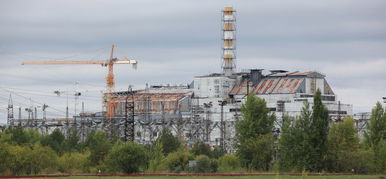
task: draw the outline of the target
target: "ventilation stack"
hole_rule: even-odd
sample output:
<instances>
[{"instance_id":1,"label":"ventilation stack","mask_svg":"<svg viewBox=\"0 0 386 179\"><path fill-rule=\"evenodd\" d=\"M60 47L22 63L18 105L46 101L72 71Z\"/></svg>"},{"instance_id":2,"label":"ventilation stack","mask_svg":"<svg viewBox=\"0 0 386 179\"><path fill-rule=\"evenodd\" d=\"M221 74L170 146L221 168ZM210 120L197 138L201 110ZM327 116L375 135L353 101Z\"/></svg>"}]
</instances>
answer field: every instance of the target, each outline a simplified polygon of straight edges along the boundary
<instances>
[{"instance_id":1,"label":"ventilation stack","mask_svg":"<svg viewBox=\"0 0 386 179\"><path fill-rule=\"evenodd\" d=\"M235 54L236 46L235 42L236 40L236 25L235 10L231 7L225 7L222 12L222 21L223 43L223 52L222 56L223 60L222 66L224 75L226 76L230 76L233 74L236 67L235 61L236 57L236 52Z\"/></svg>"}]
</instances>

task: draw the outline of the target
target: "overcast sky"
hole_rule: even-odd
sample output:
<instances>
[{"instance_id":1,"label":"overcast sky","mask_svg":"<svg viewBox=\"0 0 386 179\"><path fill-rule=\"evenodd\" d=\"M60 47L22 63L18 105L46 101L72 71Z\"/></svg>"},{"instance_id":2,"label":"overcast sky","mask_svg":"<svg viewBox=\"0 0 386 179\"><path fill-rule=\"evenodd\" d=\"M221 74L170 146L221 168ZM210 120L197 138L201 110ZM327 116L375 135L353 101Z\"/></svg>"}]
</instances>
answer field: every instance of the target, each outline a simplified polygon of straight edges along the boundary
<instances>
[{"instance_id":1,"label":"overcast sky","mask_svg":"<svg viewBox=\"0 0 386 179\"><path fill-rule=\"evenodd\" d=\"M183 84L190 83L194 76L221 71L221 9L225 6L233 6L237 11L237 69L263 68L268 70L279 69L294 71L318 71L324 74L341 102L354 105L354 112L370 111L377 101L381 101L386 92L386 1L382 0L280 0L240 0L234 1L212 0L66 0L0 0L0 124L5 122L8 99L11 91L15 107L41 106L44 102L49 105L48 116L63 117L67 99L65 91L69 93L70 114L74 112L73 90L82 92L77 109L79 111L81 102L85 102L85 111L101 111L101 90L105 90L105 77L107 69L97 65L25 66L19 64L24 61L56 59L75 60L87 60L108 59L109 47L113 44L117 45L117 58L128 57L140 61L137 71L125 65L115 67L116 89L121 91L131 85L138 89L144 87L146 83L151 85L162 84ZM54 94L55 90L64 91L60 97Z\"/></svg>"}]
</instances>

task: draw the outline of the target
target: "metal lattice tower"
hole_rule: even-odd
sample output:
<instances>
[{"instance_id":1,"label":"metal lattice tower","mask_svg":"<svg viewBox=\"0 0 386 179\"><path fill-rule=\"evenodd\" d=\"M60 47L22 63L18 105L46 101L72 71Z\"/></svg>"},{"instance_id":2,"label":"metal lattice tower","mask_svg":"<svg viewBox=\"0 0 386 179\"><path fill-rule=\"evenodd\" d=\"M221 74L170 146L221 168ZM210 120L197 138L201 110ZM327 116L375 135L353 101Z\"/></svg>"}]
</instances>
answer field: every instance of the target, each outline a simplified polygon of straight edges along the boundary
<instances>
[{"instance_id":1,"label":"metal lattice tower","mask_svg":"<svg viewBox=\"0 0 386 179\"><path fill-rule=\"evenodd\" d=\"M236 42L235 44L236 38L236 18L235 13L236 11L232 8L234 7L225 7L222 12L222 35L223 41L222 66L223 72L225 76L230 76L233 74L236 67L235 58L236 60Z\"/></svg>"},{"instance_id":2,"label":"metal lattice tower","mask_svg":"<svg viewBox=\"0 0 386 179\"><path fill-rule=\"evenodd\" d=\"M135 113L134 109L135 105L134 97L134 93L130 87L127 93L125 105L125 112L124 131L124 140L127 141L134 141L135 137L135 125L134 121ZM128 102L128 98L131 97L131 102Z\"/></svg>"},{"instance_id":3,"label":"metal lattice tower","mask_svg":"<svg viewBox=\"0 0 386 179\"><path fill-rule=\"evenodd\" d=\"M9 99L8 103L7 112L8 112L7 119L7 125L9 126L13 126L14 124L13 125L14 121L14 117L13 104L11 93Z\"/></svg>"}]
</instances>

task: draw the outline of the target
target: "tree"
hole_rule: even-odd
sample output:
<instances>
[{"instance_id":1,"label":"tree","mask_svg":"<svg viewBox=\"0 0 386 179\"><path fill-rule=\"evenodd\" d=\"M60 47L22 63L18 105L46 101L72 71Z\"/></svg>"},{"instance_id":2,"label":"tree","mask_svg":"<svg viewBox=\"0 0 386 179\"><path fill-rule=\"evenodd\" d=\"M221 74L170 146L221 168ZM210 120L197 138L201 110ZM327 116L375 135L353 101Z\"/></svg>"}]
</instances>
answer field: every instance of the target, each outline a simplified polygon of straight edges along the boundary
<instances>
[{"instance_id":1,"label":"tree","mask_svg":"<svg viewBox=\"0 0 386 179\"><path fill-rule=\"evenodd\" d=\"M328 139L328 163L327 167L329 171L334 172L350 172L351 169L360 170L357 167L358 161L355 160L358 155L359 145L359 140L357 130L354 125L356 123L352 117L344 117L343 122L335 123L333 124L329 132Z\"/></svg>"},{"instance_id":2,"label":"tree","mask_svg":"<svg viewBox=\"0 0 386 179\"><path fill-rule=\"evenodd\" d=\"M329 128L329 119L328 112L327 108L323 105L320 91L319 89L315 92L313 102L314 102L313 107L311 126L310 125L311 129L309 134L310 138L310 143L312 148L312 152L310 158L309 156L310 162L310 169L313 171L322 171L325 167L325 163L327 155L327 146L328 144L327 139Z\"/></svg>"},{"instance_id":3,"label":"tree","mask_svg":"<svg viewBox=\"0 0 386 179\"><path fill-rule=\"evenodd\" d=\"M294 150L294 143L296 140L296 138L294 138L293 127L293 120L288 116L284 116L282 121L281 130L279 141L279 152L280 150L279 157L279 162L280 170L289 170L293 168L295 166L294 153L293 148Z\"/></svg>"},{"instance_id":4,"label":"tree","mask_svg":"<svg viewBox=\"0 0 386 179\"><path fill-rule=\"evenodd\" d=\"M376 158L375 163L376 171L382 173L386 173L386 140L383 140L379 142L378 147L376 152L375 150L375 156Z\"/></svg>"},{"instance_id":5,"label":"tree","mask_svg":"<svg viewBox=\"0 0 386 179\"><path fill-rule=\"evenodd\" d=\"M60 155L63 154L63 143L65 139L65 137L61 131L60 131L57 127L50 135L46 136L41 139L41 144L44 146L48 146L52 148L56 153Z\"/></svg>"},{"instance_id":6,"label":"tree","mask_svg":"<svg viewBox=\"0 0 386 179\"><path fill-rule=\"evenodd\" d=\"M9 167L12 165L13 155L11 155L11 147L10 145L6 143L2 143L0 142L0 175L7 175L7 173L11 172L11 168Z\"/></svg>"},{"instance_id":7,"label":"tree","mask_svg":"<svg viewBox=\"0 0 386 179\"><path fill-rule=\"evenodd\" d=\"M214 146L212 151L211 152L210 157L211 155L211 158L217 159L225 155L225 151L221 149L221 146Z\"/></svg>"},{"instance_id":8,"label":"tree","mask_svg":"<svg viewBox=\"0 0 386 179\"><path fill-rule=\"evenodd\" d=\"M15 126L17 127L9 128L5 132L11 135L11 140L12 144L18 145L22 145L28 143L29 139L28 140L28 135L25 131L21 126Z\"/></svg>"},{"instance_id":9,"label":"tree","mask_svg":"<svg viewBox=\"0 0 386 179\"><path fill-rule=\"evenodd\" d=\"M294 142L292 147L293 155L291 159L290 159L294 165L294 169L295 167L298 171L309 170L310 170L310 161L312 150L310 142L310 137L312 122L311 124L312 118L312 112L310 111L310 107L308 102L305 102L300 114L295 122L291 131L292 135L293 142Z\"/></svg>"},{"instance_id":10,"label":"tree","mask_svg":"<svg viewBox=\"0 0 386 179\"><path fill-rule=\"evenodd\" d=\"M244 139L255 138L262 134L267 134L272 133L273 125L276 118L273 113L269 115L270 111L269 108L267 108L265 100L258 98L252 94L247 96L246 102L241 107L241 112L244 120L239 120L236 126L237 131L239 135L238 139L241 143Z\"/></svg>"},{"instance_id":11,"label":"tree","mask_svg":"<svg viewBox=\"0 0 386 179\"><path fill-rule=\"evenodd\" d=\"M74 129L70 129L72 130L69 130L67 138L65 139L63 143L64 149L66 152L79 151L81 150L79 142L80 139L78 135L76 130Z\"/></svg>"},{"instance_id":12,"label":"tree","mask_svg":"<svg viewBox=\"0 0 386 179\"><path fill-rule=\"evenodd\" d=\"M149 166L148 171L152 173L154 173L162 169L162 162L164 158L163 152L163 148L162 144L158 141L150 148L148 152L149 154Z\"/></svg>"},{"instance_id":13,"label":"tree","mask_svg":"<svg viewBox=\"0 0 386 179\"><path fill-rule=\"evenodd\" d=\"M386 116L385 111L382 106L381 103L377 102L376 106L372 109L372 111L369 122L367 122L367 131L365 131L364 135L366 140L365 140L368 147L375 149L381 140L385 140L386 138Z\"/></svg>"},{"instance_id":14,"label":"tree","mask_svg":"<svg viewBox=\"0 0 386 179\"><path fill-rule=\"evenodd\" d=\"M237 146L237 154L241 160L244 166L250 169L255 169L268 170L272 158L273 148L273 140L272 133L273 125L275 118L274 114L269 114L270 112L266 105L266 103L264 99L257 98L253 95L248 95L247 100L241 107L241 112L244 120L237 121L236 128L238 134L237 137L238 142Z\"/></svg>"},{"instance_id":15,"label":"tree","mask_svg":"<svg viewBox=\"0 0 386 179\"><path fill-rule=\"evenodd\" d=\"M37 143L33 146L32 150L29 151L28 156L28 165L26 165L27 169L27 174L38 174L44 171L48 172L57 170L56 169L57 161L57 156L55 152L50 148L46 146L44 147Z\"/></svg>"},{"instance_id":16,"label":"tree","mask_svg":"<svg viewBox=\"0 0 386 179\"><path fill-rule=\"evenodd\" d=\"M115 172L134 173L139 172L140 168L144 168L146 165L148 156L147 155L145 151L145 149L142 145L134 143L135 142L125 142L127 143L116 142L109 153L108 154L106 160L106 165L109 169L110 171Z\"/></svg>"},{"instance_id":17,"label":"tree","mask_svg":"<svg viewBox=\"0 0 386 179\"><path fill-rule=\"evenodd\" d=\"M85 146L89 149L91 153L90 156L90 160L93 165L97 165L101 163L104 159L110 149L111 149L112 145L108 139L104 132L100 131L92 131L87 138L85 142Z\"/></svg>"},{"instance_id":18,"label":"tree","mask_svg":"<svg viewBox=\"0 0 386 179\"><path fill-rule=\"evenodd\" d=\"M12 160L9 166L10 170L11 171L13 175L18 175L27 174L29 165L29 156L28 156L30 151L28 147L24 146L16 145L18 146L12 146L10 149L10 155L12 156Z\"/></svg>"},{"instance_id":19,"label":"tree","mask_svg":"<svg viewBox=\"0 0 386 179\"><path fill-rule=\"evenodd\" d=\"M68 153L64 153L59 159L59 171L62 172L70 174L82 173L86 173L89 172L90 161L89 160L90 153L88 152L83 153L73 152L66 152Z\"/></svg>"},{"instance_id":20,"label":"tree","mask_svg":"<svg viewBox=\"0 0 386 179\"><path fill-rule=\"evenodd\" d=\"M384 172L385 169L382 165L385 163L383 157L386 155L384 154L386 145L384 141L386 141L386 115L385 110L382 106L381 103L377 102L376 106L372 109L372 111L369 122L365 123L367 124L367 129L364 134L365 138L365 142L368 148L370 148L374 153L374 159L373 159L375 166L377 172Z\"/></svg>"},{"instance_id":21,"label":"tree","mask_svg":"<svg viewBox=\"0 0 386 179\"><path fill-rule=\"evenodd\" d=\"M211 155L211 151L210 146L201 141L197 141L199 142L194 143L191 150L191 153L196 156L200 155L204 155L209 156Z\"/></svg>"},{"instance_id":22,"label":"tree","mask_svg":"<svg viewBox=\"0 0 386 179\"><path fill-rule=\"evenodd\" d=\"M181 145L181 144L177 137L173 136L173 135L169 129L165 128L161 131L161 132L160 136L157 138L156 142L160 142L162 144L163 148L163 152L165 156L172 152L176 152Z\"/></svg>"}]
</instances>

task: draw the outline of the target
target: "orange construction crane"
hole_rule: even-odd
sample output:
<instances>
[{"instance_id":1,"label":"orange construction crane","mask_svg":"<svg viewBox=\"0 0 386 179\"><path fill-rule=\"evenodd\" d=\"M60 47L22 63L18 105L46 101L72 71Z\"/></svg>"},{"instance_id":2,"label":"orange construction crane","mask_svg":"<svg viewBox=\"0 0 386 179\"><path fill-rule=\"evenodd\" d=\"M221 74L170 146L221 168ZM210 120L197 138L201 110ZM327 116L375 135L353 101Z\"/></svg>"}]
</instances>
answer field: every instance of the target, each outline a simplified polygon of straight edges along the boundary
<instances>
[{"instance_id":1,"label":"orange construction crane","mask_svg":"<svg viewBox=\"0 0 386 179\"><path fill-rule=\"evenodd\" d=\"M74 61L56 60L42 61L38 61L22 62L22 65L53 65L74 64L98 64L108 68L108 73L106 77L106 96L107 100L106 107L106 117L107 119L111 119L114 115L115 107L114 103L112 101L112 94L114 91L115 82L114 80L113 65L116 64L132 64L135 68L137 64L137 60L131 60L127 58L121 59L114 58L114 50L115 46L113 44L112 46L110 55L110 59L106 61L101 60L93 61Z\"/></svg>"}]
</instances>

